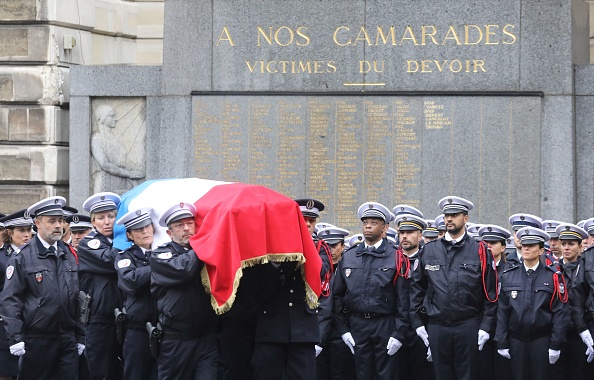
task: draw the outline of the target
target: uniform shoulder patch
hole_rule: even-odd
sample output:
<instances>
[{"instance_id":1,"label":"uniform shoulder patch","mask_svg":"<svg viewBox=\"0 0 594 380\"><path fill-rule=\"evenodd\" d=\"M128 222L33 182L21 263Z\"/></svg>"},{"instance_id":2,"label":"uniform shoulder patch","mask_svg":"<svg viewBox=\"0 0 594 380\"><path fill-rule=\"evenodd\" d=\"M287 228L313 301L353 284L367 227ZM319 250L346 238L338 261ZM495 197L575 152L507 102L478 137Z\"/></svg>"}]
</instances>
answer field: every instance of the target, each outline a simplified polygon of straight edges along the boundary
<instances>
[{"instance_id":1,"label":"uniform shoulder patch","mask_svg":"<svg viewBox=\"0 0 594 380\"><path fill-rule=\"evenodd\" d=\"M98 249L101 244L101 242L97 239L91 239L87 244L88 247L92 249Z\"/></svg>"},{"instance_id":2,"label":"uniform shoulder patch","mask_svg":"<svg viewBox=\"0 0 594 380\"><path fill-rule=\"evenodd\" d=\"M6 277L9 281L10 280L14 273L14 266L11 265L7 267L6 272Z\"/></svg>"},{"instance_id":3,"label":"uniform shoulder patch","mask_svg":"<svg viewBox=\"0 0 594 380\"><path fill-rule=\"evenodd\" d=\"M129 267L131 263L131 260L129 259L121 259L123 260L119 260L117 266L118 264L118 268L122 268Z\"/></svg>"},{"instance_id":4,"label":"uniform shoulder patch","mask_svg":"<svg viewBox=\"0 0 594 380\"><path fill-rule=\"evenodd\" d=\"M172 253L169 251L165 251L167 252L162 252L157 255L158 258L164 260L172 258Z\"/></svg>"}]
</instances>

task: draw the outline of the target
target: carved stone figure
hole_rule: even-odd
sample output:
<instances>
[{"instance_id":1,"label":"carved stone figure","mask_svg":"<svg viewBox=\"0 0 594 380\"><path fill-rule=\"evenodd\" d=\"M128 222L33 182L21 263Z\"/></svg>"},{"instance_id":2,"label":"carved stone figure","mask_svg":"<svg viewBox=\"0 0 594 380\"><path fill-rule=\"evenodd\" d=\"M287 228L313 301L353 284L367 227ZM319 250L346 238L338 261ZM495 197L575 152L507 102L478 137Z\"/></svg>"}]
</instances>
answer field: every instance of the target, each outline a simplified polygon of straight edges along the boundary
<instances>
[{"instance_id":1,"label":"carved stone figure","mask_svg":"<svg viewBox=\"0 0 594 380\"><path fill-rule=\"evenodd\" d=\"M116 128L118 120L116 116L116 110L111 105L101 105L96 108L94 115L97 130L92 134L91 149L93 158L91 176L93 184L92 192L110 191L121 194L142 182L145 177L145 154L143 144L135 147L136 139L128 142L122 133L117 133Z\"/></svg>"}]
</instances>

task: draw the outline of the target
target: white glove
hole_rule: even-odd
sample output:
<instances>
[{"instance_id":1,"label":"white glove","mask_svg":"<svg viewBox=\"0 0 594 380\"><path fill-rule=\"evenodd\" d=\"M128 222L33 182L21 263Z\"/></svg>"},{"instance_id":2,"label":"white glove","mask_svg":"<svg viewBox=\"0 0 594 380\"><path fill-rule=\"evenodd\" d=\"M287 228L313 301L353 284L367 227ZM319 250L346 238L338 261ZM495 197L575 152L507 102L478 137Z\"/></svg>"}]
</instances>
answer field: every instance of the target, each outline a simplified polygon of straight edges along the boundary
<instances>
[{"instance_id":1,"label":"white glove","mask_svg":"<svg viewBox=\"0 0 594 380\"><path fill-rule=\"evenodd\" d=\"M551 365L556 363L558 360L560 356L560 350L553 350L549 349L548 351L549 355L549 362Z\"/></svg>"},{"instance_id":2,"label":"white glove","mask_svg":"<svg viewBox=\"0 0 594 380\"><path fill-rule=\"evenodd\" d=\"M423 341L427 348L428 346L429 348L428 334L424 326L423 326L416 328L416 333Z\"/></svg>"},{"instance_id":3,"label":"white glove","mask_svg":"<svg viewBox=\"0 0 594 380\"><path fill-rule=\"evenodd\" d=\"M485 344L489 339L490 337L489 333L488 333L483 330L479 330L478 333L478 345L479 351L483 351L482 350Z\"/></svg>"},{"instance_id":4,"label":"white glove","mask_svg":"<svg viewBox=\"0 0 594 380\"><path fill-rule=\"evenodd\" d=\"M354 350L355 342L350 332L349 332L342 334L341 337L344 342L349 348L352 354L354 355Z\"/></svg>"},{"instance_id":5,"label":"white glove","mask_svg":"<svg viewBox=\"0 0 594 380\"><path fill-rule=\"evenodd\" d=\"M590 363L591 363L594 358L594 348L590 346L591 347L588 347L585 354L587 355L587 362Z\"/></svg>"},{"instance_id":6,"label":"white glove","mask_svg":"<svg viewBox=\"0 0 594 380\"><path fill-rule=\"evenodd\" d=\"M386 349L387 347L387 352L389 356L393 355L402 347L402 343L398 340L392 337L390 337Z\"/></svg>"},{"instance_id":7,"label":"white glove","mask_svg":"<svg viewBox=\"0 0 594 380\"><path fill-rule=\"evenodd\" d=\"M11 354L17 356L21 356L25 354L25 344L24 342L20 342L10 346L9 349Z\"/></svg>"},{"instance_id":8,"label":"white glove","mask_svg":"<svg viewBox=\"0 0 594 380\"><path fill-rule=\"evenodd\" d=\"M594 345L594 341L591 334L589 330L585 330L580 333L579 334L580 337L585 345L589 347L593 347Z\"/></svg>"},{"instance_id":9,"label":"white glove","mask_svg":"<svg viewBox=\"0 0 594 380\"><path fill-rule=\"evenodd\" d=\"M317 345L315 345L316 358L317 357L318 357L323 350L323 348Z\"/></svg>"},{"instance_id":10,"label":"white glove","mask_svg":"<svg viewBox=\"0 0 594 380\"><path fill-rule=\"evenodd\" d=\"M509 354L509 349L498 349L497 351L499 355L503 356L504 358L511 359L510 352Z\"/></svg>"},{"instance_id":11,"label":"white glove","mask_svg":"<svg viewBox=\"0 0 594 380\"><path fill-rule=\"evenodd\" d=\"M77 343L77 348L79 357L83 353L85 349L85 345L81 344L82 343Z\"/></svg>"},{"instance_id":12,"label":"white glove","mask_svg":"<svg viewBox=\"0 0 594 380\"><path fill-rule=\"evenodd\" d=\"M429 348L428 348L426 360L429 362L433 362L432 357L431 349Z\"/></svg>"}]
</instances>

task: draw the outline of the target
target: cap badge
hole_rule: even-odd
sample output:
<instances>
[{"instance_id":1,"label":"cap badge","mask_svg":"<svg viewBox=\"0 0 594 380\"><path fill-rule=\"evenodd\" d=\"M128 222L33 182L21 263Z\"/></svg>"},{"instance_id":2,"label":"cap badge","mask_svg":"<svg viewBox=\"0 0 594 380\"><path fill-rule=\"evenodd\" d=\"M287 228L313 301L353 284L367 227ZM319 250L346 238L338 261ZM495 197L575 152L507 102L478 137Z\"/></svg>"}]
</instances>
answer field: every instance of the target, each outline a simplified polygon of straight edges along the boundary
<instances>
[{"instance_id":1,"label":"cap badge","mask_svg":"<svg viewBox=\"0 0 594 380\"><path fill-rule=\"evenodd\" d=\"M54 202L54 204L58 204L59 200L57 199L55 199Z\"/></svg>"},{"instance_id":2,"label":"cap badge","mask_svg":"<svg viewBox=\"0 0 594 380\"><path fill-rule=\"evenodd\" d=\"M25 211L23 215L25 219L27 219L31 217L29 211Z\"/></svg>"},{"instance_id":3,"label":"cap badge","mask_svg":"<svg viewBox=\"0 0 594 380\"><path fill-rule=\"evenodd\" d=\"M530 229L529 231L528 229L524 231L524 235L529 235L530 233Z\"/></svg>"},{"instance_id":4,"label":"cap badge","mask_svg":"<svg viewBox=\"0 0 594 380\"><path fill-rule=\"evenodd\" d=\"M491 232L492 232L492 227L488 227L488 231Z\"/></svg>"},{"instance_id":5,"label":"cap badge","mask_svg":"<svg viewBox=\"0 0 594 380\"><path fill-rule=\"evenodd\" d=\"M182 202L179 204L180 208L184 208L184 203Z\"/></svg>"},{"instance_id":6,"label":"cap badge","mask_svg":"<svg viewBox=\"0 0 594 380\"><path fill-rule=\"evenodd\" d=\"M565 228L567 232L568 231L570 230L570 226L566 226Z\"/></svg>"},{"instance_id":7,"label":"cap badge","mask_svg":"<svg viewBox=\"0 0 594 380\"><path fill-rule=\"evenodd\" d=\"M77 216L73 216L72 219L73 222L75 223L79 223L79 217Z\"/></svg>"},{"instance_id":8,"label":"cap badge","mask_svg":"<svg viewBox=\"0 0 594 380\"><path fill-rule=\"evenodd\" d=\"M105 196L101 196L100 199L101 201L105 200Z\"/></svg>"},{"instance_id":9,"label":"cap badge","mask_svg":"<svg viewBox=\"0 0 594 380\"><path fill-rule=\"evenodd\" d=\"M328 231L325 231L326 235L330 234L330 233L329 229Z\"/></svg>"},{"instance_id":10,"label":"cap badge","mask_svg":"<svg viewBox=\"0 0 594 380\"><path fill-rule=\"evenodd\" d=\"M551 227L552 227L552 223L548 223L548 226Z\"/></svg>"},{"instance_id":11,"label":"cap badge","mask_svg":"<svg viewBox=\"0 0 594 380\"><path fill-rule=\"evenodd\" d=\"M369 204L368 207L370 209L374 208L374 205L373 204Z\"/></svg>"},{"instance_id":12,"label":"cap badge","mask_svg":"<svg viewBox=\"0 0 594 380\"><path fill-rule=\"evenodd\" d=\"M306 208L308 209L312 209L313 208L315 204L313 200L308 200L306 204Z\"/></svg>"},{"instance_id":13,"label":"cap badge","mask_svg":"<svg viewBox=\"0 0 594 380\"><path fill-rule=\"evenodd\" d=\"M448 201L447 199L448 203L452 204L451 203L453 202L452 199L448 199Z\"/></svg>"},{"instance_id":14,"label":"cap badge","mask_svg":"<svg viewBox=\"0 0 594 380\"><path fill-rule=\"evenodd\" d=\"M361 241L363 240L363 237L362 236L358 236L358 240Z\"/></svg>"},{"instance_id":15,"label":"cap badge","mask_svg":"<svg viewBox=\"0 0 594 380\"><path fill-rule=\"evenodd\" d=\"M524 216L520 216L520 220L524 221L525 219L525 217Z\"/></svg>"},{"instance_id":16,"label":"cap badge","mask_svg":"<svg viewBox=\"0 0 594 380\"><path fill-rule=\"evenodd\" d=\"M136 215L140 216L142 212L140 211L142 210L137 210L136 213Z\"/></svg>"},{"instance_id":17,"label":"cap badge","mask_svg":"<svg viewBox=\"0 0 594 380\"><path fill-rule=\"evenodd\" d=\"M404 211L404 207L401 207L401 211Z\"/></svg>"}]
</instances>

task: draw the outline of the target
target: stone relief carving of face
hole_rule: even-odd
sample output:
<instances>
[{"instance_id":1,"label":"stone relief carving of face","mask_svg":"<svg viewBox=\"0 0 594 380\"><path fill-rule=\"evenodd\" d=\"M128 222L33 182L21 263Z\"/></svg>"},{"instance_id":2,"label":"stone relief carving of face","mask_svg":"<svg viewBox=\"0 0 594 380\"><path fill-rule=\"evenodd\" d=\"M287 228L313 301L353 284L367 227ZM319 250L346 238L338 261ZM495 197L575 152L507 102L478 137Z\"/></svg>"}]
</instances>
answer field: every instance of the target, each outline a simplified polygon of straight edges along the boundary
<instances>
[{"instance_id":1,"label":"stone relief carving of face","mask_svg":"<svg viewBox=\"0 0 594 380\"><path fill-rule=\"evenodd\" d=\"M117 120L115 116L115 110L113 110L105 117L104 121L104 125L109 127L111 128L115 128L116 126Z\"/></svg>"}]
</instances>

